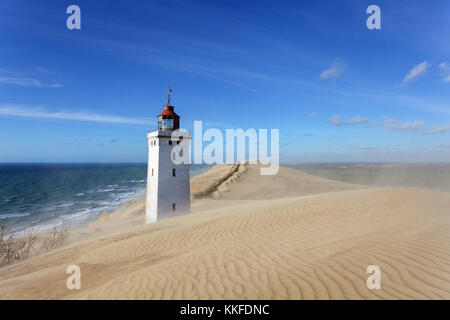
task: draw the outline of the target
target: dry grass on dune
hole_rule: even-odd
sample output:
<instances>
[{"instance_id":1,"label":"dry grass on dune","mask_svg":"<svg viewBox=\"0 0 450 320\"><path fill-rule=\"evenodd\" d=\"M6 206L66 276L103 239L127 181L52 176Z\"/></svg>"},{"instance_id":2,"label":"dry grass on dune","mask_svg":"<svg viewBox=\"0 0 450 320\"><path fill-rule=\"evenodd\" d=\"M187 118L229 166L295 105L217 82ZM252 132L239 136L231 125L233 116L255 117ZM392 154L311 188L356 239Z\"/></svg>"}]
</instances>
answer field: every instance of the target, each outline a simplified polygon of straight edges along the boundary
<instances>
[{"instance_id":1,"label":"dry grass on dune","mask_svg":"<svg viewBox=\"0 0 450 320\"><path fill-rule=\"evenodd\" d=\"M284 199L248 201L225 208L218 208L135 228L52 252L0 270L0 299L15 298L110 299L394 299L450 299L450 194L413 189L363 189ZM82 272L82 290L67 291L65 268L72 264L80 265ZM379 265L382 271L381 290L369 290L366 286L366 267L374 264Z\"/></svg>"},{"instance_id":2,"label":"dry grass on dune","mask_svg":"<svg viewBox=\"0 0 450 320\"><path fill-rule=\"evenodd\" d=\"M215 193L220 186L229 182L233 181L242 174L245 170L245 165L241 164L233 164L231 165L216 165L212 167L207 171L201 175L193 178L190 184L192 199L196 199L211 195L211 194Z\"/></svg>"},{"instance_id":3,"label":"dry grass on dune","mask_svg":"<svg viewBox=\"0 0 450 320\"><path fill-rule=\"evenodd\" d=\"M38 223L31 227L21 236L17 236L14 231L11 229L7 219L0 221L0 268L4 266L10 265L37 255L43 252L47 252L63 246L68 243L69 235L69 230L64 225L60 227L55 227L52 231L41 234L36 233L34 227L38 225Z\"/></svg>"}]
</instances>

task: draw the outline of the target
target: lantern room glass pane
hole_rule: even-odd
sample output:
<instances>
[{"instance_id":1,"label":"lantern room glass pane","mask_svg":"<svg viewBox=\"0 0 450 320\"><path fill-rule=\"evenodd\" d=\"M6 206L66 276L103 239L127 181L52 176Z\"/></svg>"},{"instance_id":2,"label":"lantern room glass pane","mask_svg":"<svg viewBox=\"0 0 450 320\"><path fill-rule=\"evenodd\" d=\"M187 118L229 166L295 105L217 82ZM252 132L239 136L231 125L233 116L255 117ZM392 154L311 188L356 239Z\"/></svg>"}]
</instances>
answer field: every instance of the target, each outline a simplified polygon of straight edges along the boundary
<instances>
[{"instance_id":1,"label":"lantern room glass pane","mask_svg":"<svg viewBox=\"0 0 450 320\"><path fill-rule=\"evenodd\" d=\"M158 129L161 130L173 130L174 124L174 119L172 118L165 118L161 116L159 117L158 118Z\"/></svg>"}]
</instances>

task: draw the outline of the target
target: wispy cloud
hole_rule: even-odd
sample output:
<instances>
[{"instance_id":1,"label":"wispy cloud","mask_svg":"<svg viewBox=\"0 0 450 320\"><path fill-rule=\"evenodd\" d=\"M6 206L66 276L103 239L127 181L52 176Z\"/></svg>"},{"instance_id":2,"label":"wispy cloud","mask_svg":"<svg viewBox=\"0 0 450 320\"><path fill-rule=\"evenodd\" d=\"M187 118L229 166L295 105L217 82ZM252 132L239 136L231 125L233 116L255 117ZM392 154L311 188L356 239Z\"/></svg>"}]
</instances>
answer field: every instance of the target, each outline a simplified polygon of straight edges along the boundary
<instances>
[{"instance_id":1,"label":"wispy cloud","mask_svg":"<svg viewBox=\"0 0 450 320\"><path fill-rule=\"evenodd\" d=\"M353 124L366 123L367 121L368 120L359 115L356 116L346 121L344 124L348 125Z\"/></svg>"},{"instance_id":2,"label":"wispy cloud","mask_svg":"<svg viewBox=\"0 0 450 320\"><path fill-rule=\"evenodd\" d=\"M385 127L391 130L396 131L415 131L422 130L426 125L425 121L421 121L417 120L409 122L400 123L394 118L385 117L384 120Z\"/></svg>"},{"instance_id":3,"label":"wispy cloud","mask_svg":"<svg viewBox=\"0 0 450 320\"><path fill-rule=\"evenodd\" d=\"M328 123L332 124L333 125L341 125L342 123L342 116L340 115L334 115L336 116L332 116L328 121Z\"/></svg>"},{"instance_id":4,"label":"wispy cloud","mask_svg":"<svg viewBox=\"0 0 450 320\"><path fill-rule=\"evenodd\" d=\"M445 77L441 80L446 83L450 82L450 67L449 63L445 62L443 62L439 64L439 68L440 68L442 73L444 76Z\"/></svg>"},{"instance_id":5,"label":"wispy cloud","mask_svg":"<svg viewBox=\"0 0 450 320\"><path fill-rule=\"evenodd\" d=\"M421 63L414 66L408 73L404 78L402 81L402 85L406 85L406 84L424 74L430 66L430 62L429 64L428 61L425 61Z\"/></svg>"},{"instance_id":6,"label":"wispy cloud","mask_svg":"<svg viewBox=\"0 0 450 320\"><path fill-rule=\"evenodd\" d=\"M316 112L315 112L311 112L309 115L310 118L316 117L320 114Z\"/></svg>"},{"instance_id":7,"label":"wispy cloud","mask_svg":"<svg viewBox=\"0 0 450 320\"><path fill-rule=\"evenodd\" d=\"M440 134L445 133L449 131L450 131L450 124L445 124L447 125L443 125L437 126L426 131L422 134Z\"/></svg>"},{"instance_id":8,"label":"wispy cloud","mask_svg":"<svg viewBox=\"0 0 450 320\"><path fill-rule=\"evenodd\" d=\"M368 151L372 151L387 150L387 147L376 147L364 145L359 145L355 146L351 146L352 149L364 150Z\"/></svg>"},{"instance_id":9,"label":"wispy cloud","mask_svg":"<svg viewBox=\"0 0 450 320\"><path fill-rule=\"evenodd\" d=\"M0 116L10 116L27 118L44 119L69 120L76 121L96 122L103 123L133 124L149 125L152 121L143 119L99 114L87 112L65 112L67 111L50 112L38 107L34 107L18 105L4 104L0 104Z\"/></svg>"},{"instance_id":10,"label":"wispy cloud","mask_svg":"<svg viewBox=\"0 0 450 320\"><path fill-rule=\"evenodd\" d=\"M36 66L32 68L33 72L37 74L51 74L54 72L50 70L46 67L42 66Z\"/></svg>"},{"instance_id":11,"label":"wispy cloud","mask_svg":"<svg viewBox=\"0 0 450 320\"><path fill-rule=\"evenodd\" d=\"M324 80L331 79L335 79L337 78L345 71L346 67L345 63L340 59L335 59L331 67L325 70L320 74L319 78Z\"/></svg>"},{"instance_id":12,"label":"wispy cloud","mask_svg":"<svg viewBox=\"0 0 450 320\"><path fill-rule=\"evenodd\" d=\"M53 83L47 83L40 81L42 80L32 78L10 77L0 77L0 84L14 85L30 87L38 87L43 88L45 87L58 88L62 87L62 84L57 83L51 84Z\"/></svg>"},{"instance_id":13,"label":"wispy cloud","mask_svg":"<svg viewBox=\"0 0 450 320\"><path fill-rule=\"evenodd\" d=\"M367 121L368 120L359 115L357 115L354 117L345 121L342 120L342 115L334 115L336 116L332 116L328 121L328 123L335 126L346 125L351 125L355 124L366 123Z\"/></svg>"}]
</instances>

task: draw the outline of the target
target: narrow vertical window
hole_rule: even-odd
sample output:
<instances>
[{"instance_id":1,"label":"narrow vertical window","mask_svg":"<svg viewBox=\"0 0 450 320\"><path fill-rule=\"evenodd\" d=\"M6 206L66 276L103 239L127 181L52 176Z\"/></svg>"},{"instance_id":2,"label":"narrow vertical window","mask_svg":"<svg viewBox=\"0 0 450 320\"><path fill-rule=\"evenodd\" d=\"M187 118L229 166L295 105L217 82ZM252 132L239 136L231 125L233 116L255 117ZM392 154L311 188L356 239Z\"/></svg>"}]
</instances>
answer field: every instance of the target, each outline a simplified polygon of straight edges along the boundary
<instances>
[{"instance_id":1,"label":"narrow vertical window","mask_svg":"<svg viewBox=\"0 0 450 320\"><path fill-rule=\"evenodd\" d=\"M154 169L152 167L152 177L154 174Z\"/></svg>"},{"instance_id":2,"label":"narrow vertical window","mask_svg":"<svg viewBox=\"0 0 450 320\"><path fill-rule=\"evenodd\" d=\"M172 145L172 141L170 139L169 141L169 145Z\"/></svg>"},{"instance_id":3,"label":"narrow vertical window","mask_svg":"<svg viewBox=\"0 0 450 320\"><path fill-rule=\"evenodd\" d=\"M172 211L176 211L176 204L174 203L172 203Z\"/></svg>"},{"instance_id":4,"label":"narrow vertical window","mask_svg":"<svg viewBox=\"0 0 450 320\"><path fill-rule=\"evenodd\" d=\"M176 169L172 169L172 176L174 176L175 178L176 174Z\"/></svg>"}]
</instances>

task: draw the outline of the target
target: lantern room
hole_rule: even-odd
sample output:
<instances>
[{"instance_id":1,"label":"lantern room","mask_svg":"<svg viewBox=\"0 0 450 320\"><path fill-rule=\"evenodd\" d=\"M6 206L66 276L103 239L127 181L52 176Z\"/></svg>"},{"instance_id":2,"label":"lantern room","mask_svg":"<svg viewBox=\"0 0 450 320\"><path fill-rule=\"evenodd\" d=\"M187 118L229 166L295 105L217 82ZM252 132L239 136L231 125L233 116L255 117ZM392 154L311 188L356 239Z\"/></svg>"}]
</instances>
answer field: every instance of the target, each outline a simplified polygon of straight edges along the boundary
<instances>
[{"instance_id":1,"label":"lantern room","mask_svg":"<svg viewBox=\"0 0 450 320\"><path fill-rule=\"evenodd\" d=\"M168 101L167 105L163 106L163 111L162 113L158 115L158 130L165 131L171 131L179 129L179 121L180 117L174 112L174 106L170 106L170 93L174 91L169 89L168 100Z\"/></svg>"}]
</instances>

